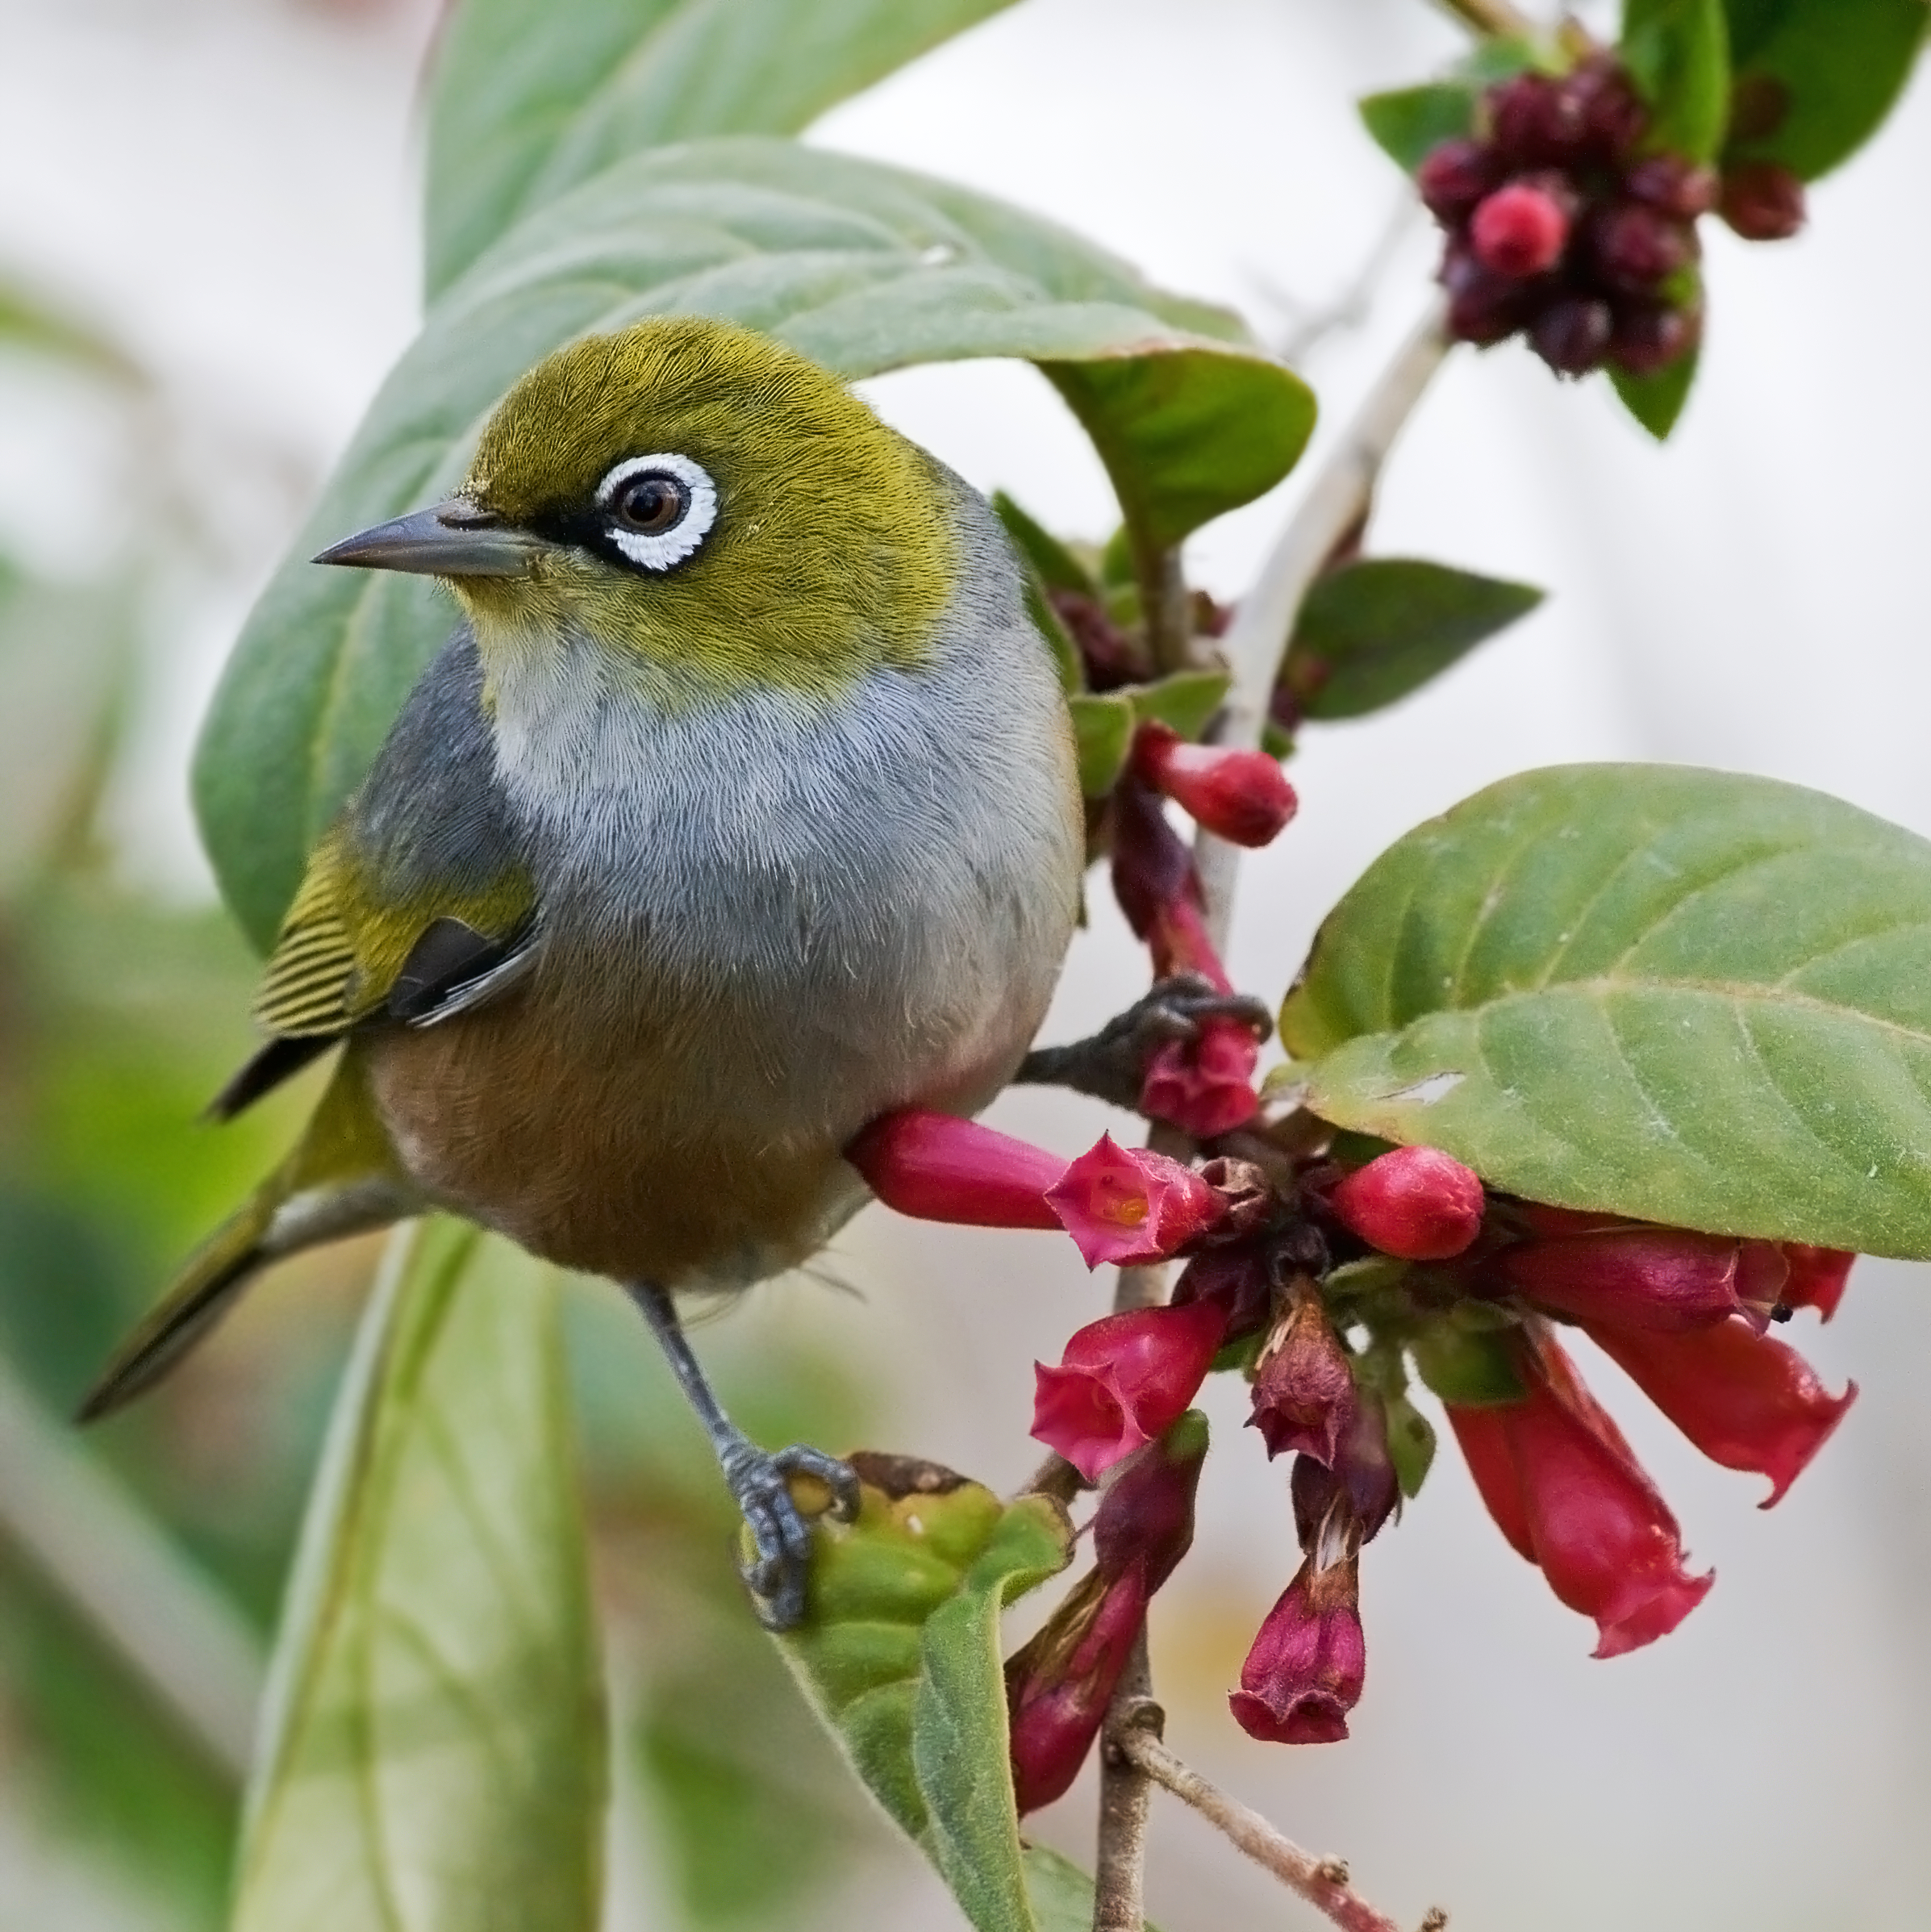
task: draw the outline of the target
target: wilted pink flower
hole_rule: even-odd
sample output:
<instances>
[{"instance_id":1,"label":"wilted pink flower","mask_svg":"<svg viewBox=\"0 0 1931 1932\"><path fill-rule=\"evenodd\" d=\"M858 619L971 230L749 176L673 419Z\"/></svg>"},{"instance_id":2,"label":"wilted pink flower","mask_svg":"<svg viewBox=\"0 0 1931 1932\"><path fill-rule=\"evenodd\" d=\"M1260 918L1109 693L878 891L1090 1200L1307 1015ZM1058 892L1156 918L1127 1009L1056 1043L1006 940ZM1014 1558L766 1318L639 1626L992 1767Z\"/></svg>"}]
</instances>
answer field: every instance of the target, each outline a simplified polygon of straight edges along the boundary
<instances>
[{"instance_id":1,"label":"wilted pink flower","mask_svg":"<svg viewBox=\"0 0 1931 1932\"><path fill-rule=\"evenodd\" d=\"M1045 1196L1068 1170L1061 1158L969 1120L924 1110L904 1109L885 1115L863 1130L846 1149L845 1156L881 1200L898 1212L920 1219L957 1224L1024 1229L1056 1229L1061 1224Z\"/></svg>"},{"instance_id":2,"label":"wilted pink flower","mask_svg":"<svg viewBox=\"0 0 1931 1932\"><path fill-rule=\"evenodd\" d=\"M1185 1412L1209 1369L1224 1331L1224 1313L1211 1303L1136 1309L1106 1317L1080 1329L1070 1339L1059 1366L1036 1365L1033 1436L1064 1457L1091 1482L1132 1451L1162 1433Z\"/></svg>"},{"instance_id":3,"label":"wilted pink flower","mask_svg":"<svg viewBox=\"0 0 1931 1932\"><path fill-rule=\"evenodd\" d=\"M1320 1553L1310 1554L1265 1621L1241 1668L1240 1687L1228 1699L1234 1718L1249 1735L1266 1742L1313 1743L1341 1741L1348 1736L1346 1716L1360 1698L1365 1676L1365 1640L1358 1614L1357 1559L1351 1551L1324 1564Z\"/></svg>"},{"instance_id":4,"label":"wilted pink flower","mask_svg":"<svg viewBox=\"0 0 1931 1932\"><path fill-rule=\"evenodd\" d=\"M1292 818L1297 806L1296 796L1277 761L1262 751L1232 749L1191 744L1164 724L1149 720L1137 727L1132 749L1132 769L1145 783L1176 802L1201 826L1228 841L1251 848L1270 843Z\"/></svg>"},{"instance_id":5,"label":"wilted pink flower","mask_svg":"<svg viewBox=\"0 0 1931 1932\"><path fill-rule=\"evenodd\" d=\"M1591 1335L1703 1454L1725 1467L1765 1475L1774 1486L1762 1508L1777 1503L1835 1429L1858 1393L1854 1382L1837 1397L1829 1395L1803 1357L1783 1342L1734 1317L1690 1333L1666 1335L1596 1324L1586 1325Z\"/></svg>"},{"instance_id":6,"label":"wilted pink flower","mask_svg":"<svg viewBox=\"0 0 1931 1932\"><path fill-rule=\"evenodd\" d=\"M1132 1265L1167 1258L1223 1218L1227 1207L1221 1196L1204 1180L1180 1163L1143 1148L1123 1149L1105 1134L1094 1147L1068 1165L1044 1197L1091 1268L1103 1264Z\"/></svg>"},{"instance_id":7,"label":"wilted pink flower","mask_svg":"<svg viewBox=\"0 0 1931 1932\"><path fill-rule=\"evenodd\" d=\"M1394 1511L1399 1500L1399 1480L1389 1450L1385 1407L1378 1396L1358 1392L1351 1420L1340 1439L1331 1466L1309 1452L1297 1454L1291 1470L1291 1491L1297 1532L1303 1550L1312 1549L1321 1526L1337 1505L1344 1505L1362 1543L1371 1540Z\"/></svg>"},{"instance_id":8,"label":"wilted pink flower","mask_svg":"<svg viewBox=\"0 0 1931 1932\"><path fill-rule=\"evenodd\" d=\"M1259 1363L1252 1392L1253 1407L1249 1425L1260 1429L1270 1458L1287 1450L1299 1450L1333 1467L1341 1441L1355 1419L1356 1390L1349 1361L1334 1333L1317 1289L1304 1277L1295 1283L1289 1306Z\"/></svg>"},{"instance_id":9,"label":"wilted pink flower","mask_svg":"<svg viewBox=\"0 0 1931 1932\"><path fill-rule=\"evenodd\" d=\"M1739 1242L1734 1239L1658 1226L1636 1225L1550 1240L1531 1240L1501 1251L1491 1265L1507 1282L1531 1303L1574 1319L1672 1333L1708 1325L1739 1311Z\"/></svg>"},{"instance_id":10,"label":"wilted pink flower","mask_svg":"<svg viewBox=\"0 0 1931 1932\"><path fill-rule=\"evenodd\" d=\"M1149 1060L1141 1095L1141 1108L1149 1117L1169 1122L1201 1140L1213 1137L1246 1123L1257 1112L1259 1103L1253 1079L1260 1048L1249 1028L1229 1016L1211 1016L1199 1022L1195 1039L1167 1041Z\"/></svg>"},{"instance_id":11,"label":"wilted pink flower","mask_svg":"<svg viewBox=\"0 0 1931 1932\"><path fill-rule=\"evenodd\" d=\"M1449 1417L1491 1513L1515 1547L1541 1567L1558 1600L1596 1621L1600 1638L1594 1655L1608 1658L1645 1645L1675 1628L1708 1591L1714 1573L1693 1578L1686 1572L1679 1525L1612 1420L1591 1398L1552 1336L1524 1333L1516 1354L1525 1389L1520 1400L1478 1409L1449 1404Z\"/></svg>"},{"instance_id":12,"label":"wilted pink flower","mask_svg":"<svg viewBox=\"0 0 1931 1932\"><path fill-rule=\"evenodd\" d=\"M1344 1225L1377 1250L1403 1259L1441 1261L1461 1254L1473 1242L1481 1229L1485 1199L1482 1182L1472 1170L1444 1152L1425 1145L1396 1148L1341 1178L1328 1196L1328 1207Z\"/></svg>"}]
</instances>

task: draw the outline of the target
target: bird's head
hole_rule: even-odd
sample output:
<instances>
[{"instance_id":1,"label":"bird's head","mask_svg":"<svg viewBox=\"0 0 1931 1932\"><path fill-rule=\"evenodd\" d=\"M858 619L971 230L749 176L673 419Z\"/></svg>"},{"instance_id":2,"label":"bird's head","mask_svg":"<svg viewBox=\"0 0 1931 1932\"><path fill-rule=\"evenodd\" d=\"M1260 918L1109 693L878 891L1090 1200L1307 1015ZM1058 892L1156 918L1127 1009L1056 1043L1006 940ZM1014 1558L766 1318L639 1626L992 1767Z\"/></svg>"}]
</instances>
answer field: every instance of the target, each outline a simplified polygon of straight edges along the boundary
<instances>
[{"instance_id":1,"label":"bird's head","mask_svg":"<svg viewBox=\"0 0 1931 1932\"><path fill-rule=\"evenodd\" d=\"M695 700L760 685L828 695L879 665L915 666L926 657L960 566L954 515L942 471L825 371L755 332L702 319L653 319L617 334L584 338L547 357L513 386L485 428L467 479L450 500L362 532L322 553L317 561L410 571L445 578L470 616L486 671L563 674L571 653L590 651Z\"/></svg>"}]
</instances>

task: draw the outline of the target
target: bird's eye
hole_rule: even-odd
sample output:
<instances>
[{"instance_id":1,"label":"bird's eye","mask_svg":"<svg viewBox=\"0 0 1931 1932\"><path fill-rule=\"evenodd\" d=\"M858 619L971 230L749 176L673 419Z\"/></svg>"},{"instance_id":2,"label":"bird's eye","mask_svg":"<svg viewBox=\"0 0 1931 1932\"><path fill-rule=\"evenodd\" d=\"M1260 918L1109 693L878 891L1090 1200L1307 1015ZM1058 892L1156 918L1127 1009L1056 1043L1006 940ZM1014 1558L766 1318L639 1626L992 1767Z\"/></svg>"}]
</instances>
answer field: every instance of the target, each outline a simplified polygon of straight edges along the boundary
<instances>
[{"instance_id":1,"label":"bird's eye","mask_svg":"<svg viewBox=\"0 0 1931 1932\"><path fill-rule=\"evenodd\" d=\"M623 558L644 569L661 573L685 559L699 548L716 520L718 494L708 472L690 458L674 453L659 453L626 459L610 469L595 494L608 539Z\"/></svg>"}]
</instances>

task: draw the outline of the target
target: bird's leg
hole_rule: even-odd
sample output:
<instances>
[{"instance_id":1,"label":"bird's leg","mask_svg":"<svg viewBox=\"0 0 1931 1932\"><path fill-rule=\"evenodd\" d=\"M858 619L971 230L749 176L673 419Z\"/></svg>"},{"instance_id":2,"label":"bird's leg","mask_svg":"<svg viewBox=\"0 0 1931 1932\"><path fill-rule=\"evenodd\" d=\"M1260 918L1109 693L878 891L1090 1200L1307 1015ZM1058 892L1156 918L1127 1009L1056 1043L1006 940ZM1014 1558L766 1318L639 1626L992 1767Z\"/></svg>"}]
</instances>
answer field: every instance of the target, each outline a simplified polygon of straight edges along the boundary
<instances>
[{"instance_id":1,"label":"bird's leg","mask_svg":"<svg viewBox=\"0 0 1931 1932\"><path fill-rule=\"evenodd\" d=\"M1093 1035L1067 1045L1034 1049L1022 1062L1012 1083L1055 1085L1086 1094L1132 1111L1137 1111L1149 1061L1167 1042L1195 1038L1201 1022L1211 1017L1230 1017L1251 1028L1264 1041L1271 1029L1271 1019L1265 1004L1249 995L1222 992L1202 974L1181 974L1160 980L1143 997Z\"/></svg>"},{"instance_id":2,"label":"bird's leg","mask_svg":"<svg viewBox=\"0 0 1931 1932\"><path fill-rule=\"evenodd\" d=\"M761 1623L774 1632L790 1629L803 1619L811 1542L810 1526L790 1492L788 1479L795 1473L823 1482L834 1498L830 1513L841 1521L855 1517L859 1503L859 1479L849 1466L815 1449L798 1444L773 1453L762 1450L728 1418L694 1356L667 1291L652 1283L632 1282L622 1284L645 1318L712 1446L724 1479L751 1533L757 1556L740 1567Z\"/></svg>"}]
</instances>

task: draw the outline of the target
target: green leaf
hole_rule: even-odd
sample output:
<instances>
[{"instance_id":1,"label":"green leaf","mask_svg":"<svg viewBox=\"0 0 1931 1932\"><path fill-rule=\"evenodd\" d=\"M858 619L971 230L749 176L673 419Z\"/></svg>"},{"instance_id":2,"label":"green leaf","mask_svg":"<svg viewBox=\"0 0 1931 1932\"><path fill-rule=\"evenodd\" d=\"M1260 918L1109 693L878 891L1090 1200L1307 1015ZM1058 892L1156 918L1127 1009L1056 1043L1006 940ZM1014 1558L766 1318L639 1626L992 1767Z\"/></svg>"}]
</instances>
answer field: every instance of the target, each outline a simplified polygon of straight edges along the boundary
<instances>
[{"instance_id":1,"label":"green leaf","mask_svg":"<svg viewBox=\"0 0 1931 1932\"><path fill-rule=\"evenodd\" d=\"M1059 1854L1042 1845L1028 1845L1023 1855L1026 1884L1039 1932L1090 1932L1093 1922L1095 1888L1093 1879ZM1155 1932L1149 1922L1146 1922L1146 1932Z\"/></svg>"},{"instance_id":2,"label":"green leaf","mask_svg":"<svg viewBox=\"0 0 1931 1932\"><path fill-rule=\"evenodd\" d=\"M1068 702L1074 724L1082 795L1090 799L1103 799L1111 791L1125 766L1136 720L1132 702L1120 692L1099 694L1081 692L1070 696Z\"/></svg>"},{"instance_id":3,"label":"green leaf","mask_svg":"<svg viewBox=\"0 0 1931 1932\"><path fill-rule=\"evenodd\" d=\"M1457 80L1437 81L1367 96L1358 102L1358 110L1370 136L1406 173L1413 174L1432 149L1445 140L1468 136L1473 131L1480 88L1471 81Z\"/></svg>"},{"instance_id":4,"label":"green leaf","mask_svg":"<svg viewBox=\"0 0 1931 1932\"><path fill-rule=\"evenodd\" d=\"M1625 0L1619 52L1652 111L1646 144L1706 162L1715 158L1722 141L1729 112L1730 72L1724 0Z\"/></svg>"},{"instance_id":5,"label":"green leaf","mask_svg":"<svg viewBox=\"0 0 1931 1932\"><path fill-rule=\"evenodd\" d=\"M427 287L434 297L515 222L612 164L648 148L713 135L795 135L831 106L1010 3L1011 0L815 0L805 22L795 0L578 0L561 15L525 0L463 0L447 23L431 89L427 190Z\"/></svg>"},{"instance_id":6,"label":"green leaf","mask_svg":"<svg viewBox=\"0 0 1931 1932\"><path fill-rule=\"evenodd\" d=\"M1152 683L1121 686L1116 695L1130 702L1136 723L1153 720L1164 723L1185 739L1197 741L1222 706L1232 680L1226 671L1200 670L1175 672Z\"/></svg>"},{"instance_id":7,"label":"green leaf","mask_svg":"<svg viewBox=\"0 0 1931 1932\"><path fill-rule=\"evenodd\" d=\"M1524 1392L1504 1336L1499 1333L1462 1332L1444 1322L1428 1328L1416 1337L1411 1346L1417 1373L1431 1392L1445 1401L1463 1406L1505 1404L1520 1400ZM1426 1434L1428 1457L1433 1458L1433 1430L1410 1404L1408 1411ZM1417 1487L1428 1467L1424 1459L1415 1479ZM1413 1495L1399 1471L1404 1494ZM1396 1454L1391 1434L1391 1454Z\"/></svg>"},{"instance_id":8,"label":"green leaf","mask_svg":"<svg viewBox=\"0 0 1931 1932\"><path fill-rule=\"evenodd\" d=\"M607 1751L600 1667L550 1275L473 1229L438 1221L419 1230L369 1307L311 1504L276 1659L269 1740L257 1768L239 1867L233 1932L389 1932L399 1924L440 1932L593 1932L598 1922Z\"/></svg>"},{"instance_id":9,"label":"green leaf","mask_svg":"<svg viewBox=\"0 0 1931 1932\"><path fill-rule=\"evenodd\" d=\"M202 828L224 895L258 945L272 937L311 847L365 771L403 698L449 628L449 609L431 582L394 574L312 569L306 560L324 543L444 494L460 480L480 426L511 381L562 341L657 312L705 313L751 324L849 378L924 361L991 355L1035 359L1075 403L1149 542L1164 543L1271 486L1296 461L1313 420L1312 397L1295 376L1254 349L1232 315L1153 291L1120 263L1051 224L960 189L862 161L749 138L659 150L607 171L510 233L435 305L422 334L383 386L331 485L245 627L204 728L194 777Z\"/></svg>"},{"instance_id":10,"label":"green leaf","mask_svg":"<svg viewBox=\"0 0 1931 1932\"><path fill-rule=\"evenodd\" d=\"M876 1798L934 1863L978 1932L1039 1932L1028 1895L1010 1771L999 1613L1003 1604L1063 1568L1070 1557L1071 1529L1062 1508L1038 1495L1003 1506L988 1490L929 1465L865 1456L853 1459L865 1479L860 1517L849 1527L820 1522L807 1624L780 1642L803 1687Z\"/></svg>"},{"instance_id":11,"label":"green leaf","mask_svg":"<svg viewBox=\"0 0 1931 1932\"><path fill-rule=\"evenodd\" d=\"M1432 1466L1437 1446L1435 1431L1427 1418L1418 1410L1404 1391L1385 1398L1388 1449L1402 1495L1411 1500L1418 1494Z\"/></svg>"},{"instance_id":12,"label":"green leaf","mask_svg":"<svg viewBox=\"0 0 1931 1932\"><path fill-rule=\"evenodd\" d=\"M1495 1186L1539 1200L1714 1231L1916 1258L1931 1252L1931 843L1823 795L1760 778L1661 766L1556 767L1504 781L1408 835L1379 858L1330 915L1281 1016L1281 1033L1313 1110L1341 1125L1453 1153Z\"/></svg>"},{"instance_id":13,"label":"green leaf","mask_svg":"<svg viewBox=\"0 0 1931 1932\"><path fill-rule=\"evenodd\" d=\"M1534 609L1545 595L1537 588L1420 561L1376 558L1352 562L1317 579L1303 603L1282 675L1308 719L1327 721L1360 716L1392 704L1451 666L1472 648Z\"/></svg>"},{"instance_id":14,"label":"green leaf","mask_svg":"<svg viewBox=\"0 0 1931 1932\"><path fill-rule=\"evenodd\" d=\"M995 491L990 501L1018 551L1029 562L1045 586L1095 598L1100 595L1100 585L1066 545L1044 528L1004 491Z\"/></svg>"},{"instance_id":15,"label":"green leaf","mask_svg":"<svg viewBox=\"0 0 1931 1932\"><path fill-rule=\"evenodd\" d=\"M1676 362L1651 375L1635 375L1612 367L1608 373L1616 393L1638 423L1660 441L1666 439L1679 417L1694 381L1700 355L1695 348Z\"/></svg>"},{"instance_id":16,"label":"green leaf","mask_svg":"<svg viewBox=\"0 0 1931 1932\"><path fill-rule=\"evenodd\" d=\"M1875 133L1900 94L1926 34L1925 0L1725 0L1739 100L1780 102L1783 110L1761 116L1766 126L1733 136L1729 152L1735 157L1775 161L1808 181L1837 165Z\"/></svg>"}]
</instances>

